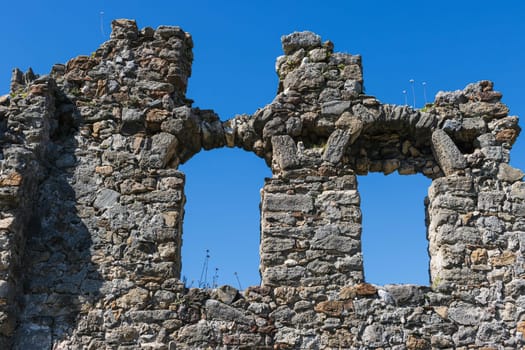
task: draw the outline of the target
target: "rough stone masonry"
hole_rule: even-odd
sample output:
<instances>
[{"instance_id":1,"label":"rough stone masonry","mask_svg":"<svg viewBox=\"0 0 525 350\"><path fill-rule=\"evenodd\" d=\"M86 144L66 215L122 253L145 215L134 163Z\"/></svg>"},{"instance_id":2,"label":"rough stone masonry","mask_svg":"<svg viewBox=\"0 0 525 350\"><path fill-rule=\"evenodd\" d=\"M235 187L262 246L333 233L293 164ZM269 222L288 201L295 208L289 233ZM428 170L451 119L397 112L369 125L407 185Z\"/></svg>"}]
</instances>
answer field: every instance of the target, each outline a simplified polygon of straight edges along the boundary
<instances>
[{"instance_id":1,"label":"rough stone masonry","mask_svg":"<svg viewBox=\"0 0 525 350\"><path fill-rule=\"evenodd\" d=\"M192 60L192 38L178 27L138 28L133 20L115 20L110 39L89 57L83 55L53 67L50 74L38 77L32 72L13 71L10 95L0 98L0 349L410 349L520 349L525 347L525 185L522 171L509 166L509 152L520 130L516 116L508 116L508 110L490 81L477 82L460 91L438 93L434 102L421 110L385 104L364 93L360 56L334 52L333 44L308 31L282 37L284 55L277 59L279 90L273 102L251 115L238 115L224 122L211 110L196 109L185 96ZM227 285L214 289L187 289L180 280L185 176L176 168L200 151L223 147L239 147L264 159L273 172L261 191L260 285L239 291ZM431 286L401 285L376 286L366 283L363 273L360 198L356 176L374 172L393 173L421 173L433 180L426 201Z\"/></svg>"}]
</instances>

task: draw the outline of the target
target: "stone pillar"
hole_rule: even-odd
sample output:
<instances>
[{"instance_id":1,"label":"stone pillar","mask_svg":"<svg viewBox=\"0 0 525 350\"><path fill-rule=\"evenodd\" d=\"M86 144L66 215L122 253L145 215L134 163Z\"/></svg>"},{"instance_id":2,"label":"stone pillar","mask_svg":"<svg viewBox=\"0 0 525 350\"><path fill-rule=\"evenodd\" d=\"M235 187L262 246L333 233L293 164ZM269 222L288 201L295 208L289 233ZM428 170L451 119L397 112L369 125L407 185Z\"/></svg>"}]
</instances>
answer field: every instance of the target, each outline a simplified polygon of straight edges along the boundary
<instances>
[{"instance_id":1,"label":"stone pillar","mask_svg":"<svg viewBox=\"0 0 525 350\"><path fill-rule=\"evenodd\" d=\"M477 197L474 191L474 185L472 176L451 175L446 177L435 179L429 188L428 219L428 234L430 258L431 287L441 289L449 289L456 286L481 284L487 279L483 268L476 268L470 265L468 252L474 247L481 244L481 232L475 227L470 224L470 219L475 214Z\"/></svg>"},{"instance_id":2,"label":"stone pillar","mask_svg":"<svg viewBox=\"0 0 525 350\"><path fill-rule=\"evenodd\" d=\"M315 169L301 169L303 176L287 178L273 178L266 181L262 194L261 237L261 266L262 284L266 286L301 286L312 287L323 286L328 290L363 281L362 259L360 238L361 234L361 222L360 199L356 185L356 176L350 172L336 176L320 176Z\"/></svg>"}]
</instances>

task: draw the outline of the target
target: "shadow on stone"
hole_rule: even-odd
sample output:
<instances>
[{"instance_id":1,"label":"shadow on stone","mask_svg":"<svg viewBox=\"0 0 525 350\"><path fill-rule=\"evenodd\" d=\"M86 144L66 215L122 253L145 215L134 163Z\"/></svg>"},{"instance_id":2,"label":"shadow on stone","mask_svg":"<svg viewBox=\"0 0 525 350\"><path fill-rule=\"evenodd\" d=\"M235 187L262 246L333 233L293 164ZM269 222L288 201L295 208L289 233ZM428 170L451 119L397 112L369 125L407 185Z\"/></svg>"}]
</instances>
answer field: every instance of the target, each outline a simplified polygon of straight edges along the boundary
<instances>
[{"instance_id":1,"label":"shadow on stone","mask_svg":"<svg viewBox=\"0 0 525 350\"><path fill-rule=\"evenodd\" d=\"M16 331L14 341L14 349L49 349L64 339L70 337L75 329L78 336L83 332L77 322L95 304L99 297L102 280L91 253L97 237L96 231L90 234L85 222L93 220L89 209L96 192L95 183L85 158L77 161L75 150L79 149L75 136L77 131L73 124L73 115L78 112L65 96L57 96L55 116L57 123L50 131L50 140L47 146L47 159L41 160L47 171L34 198L34 214L26 233L27 239L23 261L23 293L20 297L21 312L18 318L21 325ZM97 329L89 329L91 333Z\"/></svg>"}]
</instances>

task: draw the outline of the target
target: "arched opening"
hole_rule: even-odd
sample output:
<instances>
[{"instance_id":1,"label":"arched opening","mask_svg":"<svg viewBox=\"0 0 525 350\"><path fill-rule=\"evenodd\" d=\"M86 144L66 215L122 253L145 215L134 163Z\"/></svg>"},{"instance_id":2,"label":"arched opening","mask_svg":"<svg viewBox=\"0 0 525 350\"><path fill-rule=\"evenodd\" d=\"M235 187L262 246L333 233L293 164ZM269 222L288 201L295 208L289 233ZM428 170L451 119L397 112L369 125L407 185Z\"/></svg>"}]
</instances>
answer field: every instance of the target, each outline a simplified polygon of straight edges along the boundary
<instances>
[{"instance_id":1,"label":"arched opening","mask_svg":"<svg viewBox=\"0 0 525 350\"><path fill-rule=\"evenodd\" d=\"M372 173L358 178L362 215L362 250L364 262L364 274L367 282L381 285L398 283L424 285L429 285L429 266L428 243L426 236L425 211L424 202L431 180L420 174L414 175L400 175L396 173L385 176L381 173Z\"/></svg>"},{"instance_id":2,"label":"arched opening","mask_svg":"<svg viewBox=\"0 0 525 350\"><path fill-rule=\"evenodd\" d=\"M240 149L222 148L209 151L201 151L179 169L186 174L186 184L185 188L186 202L184 210L181 277L188 287L212 287L226 284L242 289L248 286L260 284L259 263L260 228L260 190L264 184L264 178L272 175L265 162L254 154Z\"/></svg>"}]
</instances>

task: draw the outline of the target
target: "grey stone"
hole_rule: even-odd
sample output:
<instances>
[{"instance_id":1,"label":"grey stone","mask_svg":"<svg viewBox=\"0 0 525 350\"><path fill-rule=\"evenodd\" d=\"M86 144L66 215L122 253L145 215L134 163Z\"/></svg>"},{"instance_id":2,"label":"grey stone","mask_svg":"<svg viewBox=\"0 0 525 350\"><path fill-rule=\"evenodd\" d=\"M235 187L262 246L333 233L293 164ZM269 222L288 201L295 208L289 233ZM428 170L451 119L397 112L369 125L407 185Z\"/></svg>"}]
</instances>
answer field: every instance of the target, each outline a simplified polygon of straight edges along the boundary
<instances>
[{"instance_id":1,"label":"grey stone","mask_svg":"<svg viewBox=\"0 0 525 350\"><path fill-rule=\"evenodd\" d=\"M480 144L478 145L482 148L493 146L496 144L495 136L491 133L486 133L477 137L476 141Z\"/></svg>"},{"instance_id":2,"label":"grey stone","mask_svg":"<svg viewBox=\"0 0 525 350\"><path fill-rule=\"evenodd\" d=\"M284 89L293 90L301 92L305 92L315 90L321 90L325 84L326 80L322 72L326 69L326 63L311 63L299 67L288 74L283 81L283 85Z\"/></svg>"},{"instance_id":3,"label":"grey stone","mask_svg":"<svg viewBox=\"0 0 525 350\"><path fill-rule=\"evenodd\" d=\"M344 86L344 90L350 94L350 96L356 96L362 93L363 91L361 82L358 81L354 79L349 79L345 81Z\"/></svg>"},{"instance_id":4,"label":"grey stone","mask_svg":"<svg viewBox=\"0 0 525 350\"><path fill-rule=\"evenodd\" d=\"M291 321L296 314L293 310L292 310L286 305L282 305L277 308L272 312L271 312L269 316L277 322L282 325L290 324Z\"/></svg>"},{"instance_id":5,"label":"grey stone","mask_svg":"<svg viewBox=\"0 0 525 350\"><path fill-rule=\"evenodd\" d=\"M321 37L314 33L307 31L301 32L295 32L291 34L281 37L282 47L285 54L289 55L302 48L306 50L310 50L321 46Z\"/></svg>"},{"instance_id":6,"label":"grey stone","mask_svg":"<svg viewBox=\"0 0 525 350\"><path fill-rule=\"evenodd\" d=\"M465 116L470 117L474 117L481 116L485 118L489 116L496 117L504 117L509 113L508 107L499 102L493 103L483 102L470 102L459 105L459 109Z\"/></svg>"},{"instance_id":7,"label":"grey stone","mask_svg":"<svg viewBox=\"0 0 525 350\"><path fill-rule=\"evenodd\" d=\"M499 191L488 191L479 193L478 198L478 208L481 210L493 212L497 212L501 209L501 204L504 198L504 193Z\"/></svg>"},{"instance_id":8,"label":"grey stone","mask_svg":"<svg viewBox=\"0 0 525 350\"><path fill-rule=\"evenodd\" d=\"M254 323L253 320L245 316L243 312L231 306L212 299L206 300L205 307L207 316L211 319L214 319L228 321L234 321L241 324L249 325Z\"/></svg>"},{"instance_id":9,"label":"grey stone","mask_svg":"<svg viewBox=\"0 0 525 350\"><path fill-rule=\"evenodd\" d=\"M432 134L432 149L435 155L436 159L439 163L441 168L446 175L450 175L457 171L466 168L466 163L465 158L449 136L441 129L437 129Z\"/></svg>"},{"instance_id":10,"label":"grey stone","mask_svg":"<svg viewBox=\"0 0 525 350\"><path fill-rule=\"evenodd\" d=\"M378 347L385 345L385 341L383 337L384 333L384 328L380 325L367 325L364 329L362 336L363 342L366 346L373 348Z\"/></svg>"},{"instance_id":11,"label":"grey stone","mask_svg":"<svg viewBox=\"0 0 525 350\"><path fill-rule=\"evenodd\" d=\"M511 187L511 196L514 198L519 198L517 199L525 200L525 183L523 182L515 182Z\"/></svg>"},{"instance_id":12,"label":"grey stone","mask_svg":"<svg viewBox=\"0 0 525 350\"><path fill-rule=\"evenodd\" d=\"M286 129L286 133L293 137L300 136L302 132L302 122L300 118L294 117L290 117L292 118L287 119L285 123Z\"/></svg>"},{"instance_id":13,"label":"grey stone","mask_svg":"<svg viewBox=\"0 0 525 350\"><path fill-rule=\"evenodd\" d=\"M138 34L138 28L136 22L133 20L121 19L113 20L111 24L112 30L111 35L111 39L128 39L133 40L137 38Z\"/></svg>"},{"instance_id":14,"label":"grey stone","mask_svg":"<svg viewBox=\"0 0 525 350\"><path fill-rule=\"evenodd\" d=\"M160 38L166 40L172 37L176 37L183 40L186 34L180 27L172 26L160 26L155 30L154 35L154 37Z\"/></svg>"},{"instance_id":15,"label":"grey stone","mask_svg":"<svg viewBox=\"0 0 525 350\"><path fill-rule=\"evenodd\" d=\"M273 238L266 239L262 242L262 246L261 251L267 253L272 253L290 250L295 247L295 242L293 239L287 238L281 238L271 237Z\"/></svg>"},{"instance_id":16,"label":"grey stone","mask_svg":"<svg viewBox=\"0 0 525 350\"><path fill-rule=\"evenodd\" d=\"M122 119L121 132L124 134L133 134L139 131L144 129L144 123L145 117L143 112L136 109L123 108L122 113Z\"/></svg>"},{"instance_id":17,"label":"grey stone","mask_svg":"<svg viewBox=\"0 0 525 350\"><path fill-rule=\"evenodd\" d=\"M287 285L292 284L292 285L296 284L303 275L305 271L304 267L298 266L287 267L287 266L268 267L264 272L263 279L263 284L268 286Z\"/></svg>"},{"instance_id":18,"label":"grey stone","mask_svg":"<svg viewBox=\"0 0 525 350\"><path fill-rule=\"evenodd\" d=\"M226 144L226 140L222 124L216 115L211 116L205 116L206 119L213 119L215 120L203 121L201 122L200 126L202 137L202 147L207 150L224 146Z\"/></svg>"},{"instance_id":19,"label":"grey stone","mask_svg":"<svg viewBox=\"0 0 525 350\"><path fill-rule=\"evenodd\" d=\"M323 191L317 198L318 205L321 206L325 205L326 203L335 202L342 206L353 205L360 205L360 198L359 193L355 190L343 190L339 191L329 190L327 191Z\"/></svg>"},{"instance_id":20,"label":"grey stone","mask_svg":"<svg viewBox=\"0 0 525 350\"><path fill-rule=\"evenodd\" d=\"M313 211L313 200L311 196L300 194L291 195L285 194L275 194L267 193L263 198L263 210L274 211L286 211L284 212L298 211L306 213Z\"/></svg>"},{"instance_id":21,"label":"grey stone","mask_svg":"<svg viewBox=\"0 0 525 350\"><path fill-rule=\"evenodd\" d=\"M473 343L475 340L476 334L476 330L474 327L470 326L459 326L457 331L454 335L453 338L456 345L464 345Z\"/></svg>"},{"instance_id":22,"label":"grey stone","mask_svg":"<svg viewBox=\"0 0 525 350\"><path fill-rule=\"evenodd\" d=\"M390 292L387 291L383 289L379 289L378 288L377 293L379 297L384 303L392 305L396 305L396 301Z\"/></svg>"},{"instance_id":23,"label":"grey stone","mask_svg":"<svg viewBox=\"0 0 525 350\"><path fill-rule=\"evenodd\" d=\"M327 226L319 228L315 234L311 242L311 248L316 249L329 251L333 251L350 254L357 252L359 245L357 241L353 238L341 235L341 234L337 226L333 225L327 225Z\"/></svg>"},{"instance_id":24,"label":"grey stone","mask_svg":"<svg viewBox=\"0 0 525 350\"><path fill-rule=\"evenodd\" d=\"M330 136L328 139L326 147L322 157L323 159L332 163L337 164L341 160L343 156L347 146L350 140L351 135L348 131L344 131L340 129L336 129Z\"/></svg>"},{"instance_id":25,"label":"grey stone","mask_svg":"<svg viewBox=\"0 0 525 350\"><path fill-rule=\"evenodd\" d=\"M336 115L338 116L349 109L351 105L351 101L332 101L324 103L321 106L321 113L324 115Z\"/></svg>"},{"instance_id":26,"label":"grey stone","mask_svg":"<svg viewBox=\"0 0 525 350\"><path fill-rule=\"evenodd\" d=\"M497 344L501 344L504 340L509 339L508 331L504 328L500 322L494 322L492 323L482 323L479 327L477 335L477 339L481 340L481 341L496 345Z\"/></svg>"},{"instance_id":27,"label":"grey stone","mask_svg":"<svg viewBox=\"0 0 525 350\"><path fill-rule=\"evenodd\" d=\"M52 336L51 329L47 326L43 326L36 324L30 324L26 324L19 328L18 333L16 337L17 340L13 347L14 350L32 350L51 349L52 343Z\"/></svg>"},{"instance_id":28,"label":"grey stone","mask_svg":"<svg viewBox=\"0 0 525 350\"><path fill-rule=\"evenodd\" d=\"M499 166L498 174L497 176L499 180L510 182L513 182L521 180L525 174L519 169L514 168L506 163L501 163Z\"/></svg>"},{"instance_id":29,"label":"grey stone","mask_svg":"<svg viewBox=\"0 0 525 350\"><path fill-rule=\"evenodd\" d=\"M328 51L324 48L316 48L318 49L314 49L309 52L309 56L312 61L315 62L325 61L329 56L329 55Z\"/></svg>"},{"instance_id":30,"label":"grey stone","mask_svg":"<svg viewBox=\"0 0 525 350\"><path fill-rule=\"evenodd\" d=\"M279 344L285 344L290 347L294 347L295 346L299 343L300 339L300 335L295 331L295 329L287 327L281 327L279 329L275 335L275 342Z\"/></svg>"},{"instance_id":31,"label":"grey stone","mask_svg":"<svg viewBox=\"0 0 525 350\"><path fill-rule=\"evenodd\" d=\"M255 302L253 303L251 303L248 307L248 311L249 311L255 314L265 317L269 314L271 309L270 308L268 304Z\"/></svg>"},{"instance_id":32,"label":"grey stone","mask_svg":"<svg viewBox=\"0 0 525 350\"><path fill-rule=\"evenodd\" d=\"M447 119L443 125L443 130L450 133L450 132L454 133L460 131L462 126L461 122L457 120L453 119Z\"/></svg>"},{"instance_id":33,"label":"grey stone","mask_svg":"<svg viewBox=\"0 0 525 350\"><path fill-rule=\"evenodd\" d=\"M440 91L436 94L435 99L435 103L438 104L451 104L458 105L466 102L467 100L466 96L465 96L463 91L459 90L455 90L457 91L449 92Z\"/></svg>"},{"instance_id":34,"label":"grey stone","mask_svg":"<svg viewBox=\"0 0 525 350\"><path fill-rule=\"evenodd\" d=\"M509 160L505 160L505 154L503 149L499 146L493 146L489 147L485 147L481 149L482 152L486 159L496 161L507 161Z\"/></svg>"},{"instance_id":35,"label":"grey stone","mask_svg":"<svg viewBox=\"0 0 525 350\"><path fill-rule=\"evenodd\" d=\"M179 341L183 342L191 346L197 347L204 346L207 344L214 344L218 342L219 335L217 330L210 324L205 320L201 320L195 324L188 325L182 328L179 332Z\"/></svg>"},{"instance_id":36,"label":"grey stone","mask_svg":"<svg viewBox=\"0 0 525 350\"><path fill-rule=\"evenodd\" d=\"M456 193L467 194L472 192L473 186L473 181L472 177L468 176L452 175L453 176L442 177L434 180L429 191L432 196L437 195L441 193L450 193L448 194Z\"/></svg>"},{"instance_id":37,"label":"grey stone","mask_svg":"<svg viewBox=\"0 0 525 350\"><path fill-rule=\"evenodd\" d=\"M472 118L464 118L462 124L462 129L460 133L463 140L473 140L477 136L483 134L486 130L486 123L482 118L478 117Z\"/></svg>"},{"instance_id":38,"label":"grey stone","mask_svg":"<svg viewBox=\"0 0 525 350\"><path fill-rule=\"evenodd\" d=\"M485 312L481 308L477 307L464 303L459 302L455 303L448 308L448 317L455 322L462 325L478 325L484 317Z\"/></svg>"},{"instance_id":39,"label":"grey stone","mask_svg":"<svg viewBox=\"0 0 525 350\"><path fill-rule=\"evenodd\" d=\"M237 299L239 295L238 290L228 285L224 285L219 287L215 289L216 297L220 302L221 302L225 304L231 304Z\"/></svg>"},{"instance_id":40,"label":"grey stone","mask_svg":"<svg viewBox=\"0 0 525 350\"><path fill-rule=\"evenodd\" d=\"M377 108L368 108L362 104L357 104L352 106L352 111L353 115L357 117L358 119L362 121L364 127L372 124L380 118L381 114L381 110Z\"/></svg>"},{"instance_id":41,"label":"grey stone","mask_svg":"<svg viewBox=\"0 0 525 350\"><path fill-rule=\"evenodd\" d=\"M168 94L174 92L175 89L173 85L169 83L160 82L154 81L140 81L137 83L137 87L146 91L152 92L163 93Z\"/></svg>"},{"instance_id":42,"label":"grey stone","mask_svg":"<svg viewBox=\"0 0 525 350\"><path fill-rule=\"evenodd\" d=\"M340 319L338 318L327 318L324 322L322 329L330 331L332 331L340 327L341 323Z\"/></svg>"},{"instance_id":43,"label":"grey stone","mask_svg":"<svg viewBox=\"0 0 525 350\"><path fill-rule=\"evenodd\" d=\"M282 119L280 118L274 118L266 123L264 126L263 131L263 138L266 139L270 139L276 135L280 135L284 134L286 130L286 126Z\"/></svg>"},{"instance_id":44,"label":"grey stone","mask_svg":"<svg viewBox=\"0 0 525 350\"><path fill-rule=\"evenodd\" d=\"M363 127L363 122L359 119L348 112L344 112L338 120L336 121L335 126L342 129L347 129L346 131L350 133L350 137L349 144L353 144L360 135L362 131Z\"/></svg>"},{"instance_id":45,"label":"grey stone","mask_svg":"<svg viewBox=\"0 0 525 350\"><path fill-rule=\"evenodd\" d=\"M408 285L385 285L384 287L387 292L391 295L395 302L398 306L409 305L418 305L424 301L424 291L419 286L406 284Z\"/></svg>"},{"instance_id":46,"label":"grey stone","mask_svg":"<svg viewBox=\"0 0 525 350\"><path fill-rule=\"evenodd\" d=\"M146 166L153 168L164 168L172 158L174 156L178 141L176 137L166 132L162 132L157 134L152 137L151 145L151 149L143 154L141 162Z\"/></svg>"},{"instance_id":47,"label":"grey stone","mask_svg":"<svg viewBox=\"0 0 525 350\"><path fill-rule=\"evenodd\" d=\"M297 158L297 149L294 140L290 136L286 135L280 136L273 136L271 140L273 152L273 162L275 163L274 168L284 170L292 169L300 164Z\"/></svg>"}]
</instances>

